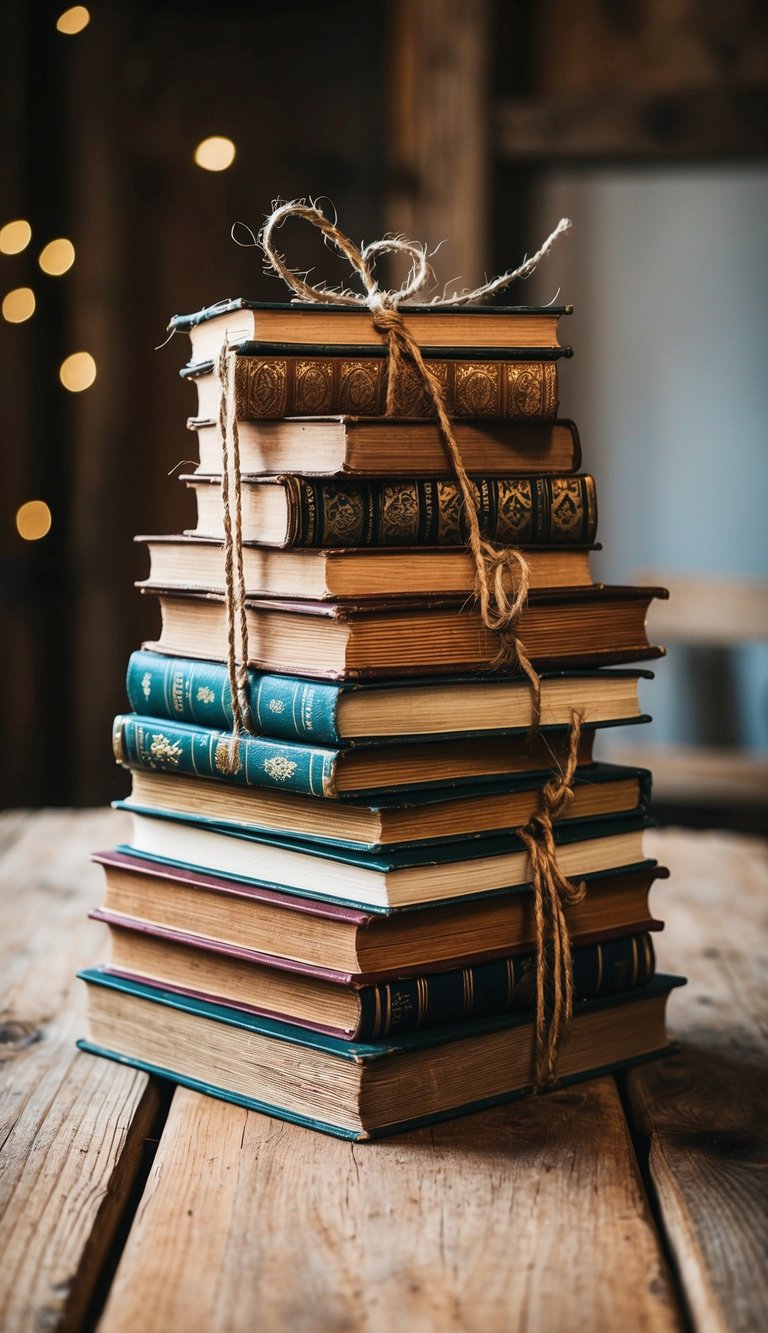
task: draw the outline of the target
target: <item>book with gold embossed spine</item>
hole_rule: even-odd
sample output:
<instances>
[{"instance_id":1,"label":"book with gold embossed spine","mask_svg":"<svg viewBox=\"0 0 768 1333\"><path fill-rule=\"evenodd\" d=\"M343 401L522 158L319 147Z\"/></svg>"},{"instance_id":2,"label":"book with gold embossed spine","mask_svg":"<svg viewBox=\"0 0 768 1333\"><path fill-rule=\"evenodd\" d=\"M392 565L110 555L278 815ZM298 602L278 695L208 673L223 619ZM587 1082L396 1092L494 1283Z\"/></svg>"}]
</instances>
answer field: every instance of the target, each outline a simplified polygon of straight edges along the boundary
<instances>
[{"instance_id":1,"label":"book with gold embossed spine","mask_svg":"<svg viewBox=\"0 0 768 1333\"><path fill-rule=\"evenodd\" d=\"M451 479L379 479L365 482L346 479L324 479L292 475L243 481L242 512L243 538L271 546L320 548L347 546L463 546L468 535L462 497L457 483ZM563 477L539 476L473 479L481 531L490 540L510 545L591 544L595 540L597 521L595 481L589 474ZM220 535L222 528L221 477L196 474L183 478L195 493L198 507L198 533Z\"/></svg>"},{"instance_id":2,"label":"book with gold embossed spine","mask_svg":"<svg viewBox=\"0 0 768 1333\"><path fill-rule=\"evenodd\" d=\"M234 360L234 387L236 416L248 420L340 414L363 417L383 417L386 413L388 365L384 348L336 346L314 349L308 357L305 347L259 345L255 355L248 354L248 344L241 346ZM568 354L569 349L517 349L487 348L479 358L472 348L444 348L424 351L425 360L441 384L449 413L456 418L555 420L558 403L557 357ZM402 418L431 418L435 412L416 373L406 367L397 384L395 416ZM182 377L198 381L198 416L217 416L220 385L212 362L190 363L180 371Z\"/></svg>"}]
</instances>

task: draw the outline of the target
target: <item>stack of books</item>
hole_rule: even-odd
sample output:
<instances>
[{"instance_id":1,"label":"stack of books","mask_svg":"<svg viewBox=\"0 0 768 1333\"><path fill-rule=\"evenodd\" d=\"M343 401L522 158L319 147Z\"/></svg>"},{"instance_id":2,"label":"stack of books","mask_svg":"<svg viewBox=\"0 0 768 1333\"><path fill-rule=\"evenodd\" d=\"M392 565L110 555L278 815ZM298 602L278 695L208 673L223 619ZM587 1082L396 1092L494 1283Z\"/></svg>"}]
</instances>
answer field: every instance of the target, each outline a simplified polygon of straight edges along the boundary
<instances>
[{"instance_id":1,"label":"stack of books","mask_svg":"<svg viewBox=\"0 0 768 1333\"><path fill-rule=\"evenodd\" d=\"M540 723L535 732L532 686L518 671L493 669L500 642L479 616L460 494L422 386L407 374L397 386L397 415L385 418L387 348L364 309L235 302L173 321L192 336L192 359L182 372L197 389L198 470L183 479L197 498L197 528L180 536L145 537L151 569L141 589L161 602L162 634L131 657L126 685L131 711L114 722L115 757L132 772L132 842L96 856L106 871L106 900L94 915L110 927L110 965L89 972L89 1049L219 1096L351 1138L368 1138L508 1100L534 1086L536 933L529 854L518 833L541 808L543 785L565 763L573 714L583 718L572 799L556 825L558 866L588 890L567 913L573 948L574 1015L555 1071L561 1083L650 1057L666 1049L664 1005L676 978L655 976L649 890L666 871L643 856L650 774L595 762L592 745L600 727L641 722L637 670L621 666L657 656L643 629L649 600L660 590L595 585L589 568L597 521L594 480L583 473L577 428L557 417L558 321L567 308L404 308L403 315L444 389L463 460L477 491L481 528L490 541L522 549L530 567L530 592L516 630L541 678ZM247 634L249 731L232 750L233 709L229 683L218 361L222 347L234 348L232 377L239 439Z\"/></svg>"}]
</instances>

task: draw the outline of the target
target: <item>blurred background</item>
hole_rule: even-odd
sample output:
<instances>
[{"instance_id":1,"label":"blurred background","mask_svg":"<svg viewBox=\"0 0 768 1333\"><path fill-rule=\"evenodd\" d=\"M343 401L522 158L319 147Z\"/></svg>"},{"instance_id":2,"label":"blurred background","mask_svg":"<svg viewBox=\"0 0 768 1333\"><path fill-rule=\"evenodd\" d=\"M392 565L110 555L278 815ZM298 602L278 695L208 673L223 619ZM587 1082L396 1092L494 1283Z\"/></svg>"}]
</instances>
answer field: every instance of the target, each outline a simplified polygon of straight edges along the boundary
<instances>
[{"instance_id":1,"label":"blurred background","mask_svg":"<svg viewBox=\"0 0 768 1333\"><path fill-rule=\"evenodd\" d=\"M761 828L768 808L768 378L765 349L768 300L768 13L759 2L699 0L539 0L279 0L92 3L89 7L11 0L2 7L3 148L0 181L0 393L5 404L0 529L3 668L1 801L16 805L103 803L128 787L111 754L110 718L124 707L123 678L129 652L158 629L158 611L131 586L146 573L133 534L179 531L193 521L193 502L170 474L193 453L184 425L195 391L177 378L188 348L178 336L161 349L169 317L229 296L285 300L280 282L263 274L258 253L230 240L235 219L258 229L274 198L323 196L351 237L370 240L394 229L441 247L434 261L440 280L470 283L519 263L565 214L575 226L533 278L506 298L517 303L573 302L576 313L560 327L577 354L562 370L561 412L579 423L585 467L597 476L601 515L598 578L668 582L676 595L651 628L670 648L644 698L654 726L609 737L605 756L652 758L662 817ZM299 224L281 235L293 263L337 282L347 275Z\"/></svg>"}]
</instances>

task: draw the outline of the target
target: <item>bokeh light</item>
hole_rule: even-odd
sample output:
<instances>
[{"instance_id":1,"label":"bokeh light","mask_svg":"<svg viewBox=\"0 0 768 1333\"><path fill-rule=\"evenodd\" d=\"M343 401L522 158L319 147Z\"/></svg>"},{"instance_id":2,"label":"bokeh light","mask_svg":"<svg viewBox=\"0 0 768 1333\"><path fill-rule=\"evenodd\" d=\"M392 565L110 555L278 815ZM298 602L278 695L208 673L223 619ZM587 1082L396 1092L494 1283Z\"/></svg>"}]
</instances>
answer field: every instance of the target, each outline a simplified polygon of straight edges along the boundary
<instances>
[{"instance_id":1,"label":"bokeh light","mask_svg":"<svg viewBox=\"0 0 768 1333\"><path fill-rule=\"evenodd\" d=\"M197 165L207 171L218 172L228 169L232 164L236 155L236 148L234 143L231 139L221 136L212 136L201 141L195 150L194 159Z\"/></svg>"},{"instance_id":2,"label":"bokeh light","mask_svg":"<svg viewBox=\"0 0 768 1333\"><path fill-rule=\"evenodd\" d=\"M20 323L29 319L35 311L36 303L34 292L28 287L19 287L7 293L2 302L2 316L7 322Z\"/></svg>"},{"instance_id":3,"label":"bokeh light","mask_svg":"<svg viewBox=\"0 0 768 1333\"><path fill-rule=\"evenodd\" d=\"M86 7L77 4L63 12L57 20L56 27L59 32L66 35L75 35L81 32L90 22L90 13Z\"/></svg>"},{"instance_id":4,"label":"bokeh light","mask_svg":"<svg viewBox=\"0 0 768 1333\"><path fill-rule=\"evenodd\" d=\"M35 541L45 537L51 528L52 518L50 508L44 501L35 499L21 505L16 514L16 529L24 541Z\"/></svg>"},{"instance_id":5,"label":"bokeh light","mask_svg":"<svg viewBox=\"0 0 768 1333\"><path fill-rule=\"evenodd\" d=\"M75 249L71 241L65 238L58 238L48 243L41 252L38 260L41 269L46 273L52 276L60 276L71 268L75 260Z\"/></svg>"},{"instance_id":6,"label":"bokeh light","mask_svg":"<svg viewBox=\"0 0 768 1333\"><path fill-rule=\"evenodd\" d=\"M22 219L18 219L9 222L0 229L0 253L7 254L17 254L24 250L31 240L32 232L29 222Z\"/></svg>"},{"instance_id":7,"label":"bokeh light","mask_svg":"<svg viewBox=\"0 0 768 1333\"><path fill-rule=\"evenodd\" d=\"M77 352L67 357L61 365L59 375L62 385L71 392L80 392L90 387L95 380L97 371L95 360L89 352Z\"/></svg>"}]
</instances>

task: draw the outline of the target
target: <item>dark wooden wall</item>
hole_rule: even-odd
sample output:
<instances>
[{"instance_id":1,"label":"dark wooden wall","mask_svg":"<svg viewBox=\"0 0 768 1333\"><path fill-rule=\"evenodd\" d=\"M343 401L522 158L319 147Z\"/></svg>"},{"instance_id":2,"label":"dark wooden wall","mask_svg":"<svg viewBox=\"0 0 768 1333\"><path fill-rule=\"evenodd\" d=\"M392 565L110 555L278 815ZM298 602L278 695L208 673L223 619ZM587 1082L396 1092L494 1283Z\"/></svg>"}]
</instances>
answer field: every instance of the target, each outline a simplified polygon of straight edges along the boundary
<instances>
[{"instance_id":1,"label":"dark wooden wall","mask_svg":"<svg viewBox=\"0 0 768 1333\"><path fill-rule=\"evenodd\" d=\"M14 132L3 167L1 219L30 217L34 240L24 255L0 257L1 290L27 283L37 291L38 311L25 325L0 325L0 391L6 412L2 491L3 803L102 802L125 789L124 777L112 764L110 717L124 706L123 677L129 651L156 630L156 610L131 587L145 572L134 533L178 531L191 519L194 506L169 472L192 453L194 439L183 427L195 394L177 378L188 348L180 337L158 352L169 316L237 293L283 300L278 282L264 277L256 250L238 248L229 237L236 218L257 229L274 196L330 195L351 235L371 237L384 231L384 78L388 12L382 0L284 0L244 4L114 3L94 5L90 27L68 39L54 31L57 9L16 0L4 9L4 110ZM92 352L99 368L94 387L79 395L66 394L57 380L62 357L78 349ZM41 542L22 542L15 530L15 509L32 497L46 499L53 513L53 529ZM192 153L200 139L220 132L237 143L236 164L219 175L195 167ZM69 235L77 249L76 266L61 279L42 278L35 259L45 239ZM327 263L325 252L298 227L284 238L299 265Z\"/></svg>"},{"instance_id":2,"label":"dark wooden wall","mask_svg":"<svg viewBox=\"0 0 768 1333\"><path fill-rule=\"evenodd\" d=\"M0 258L0 292L25 283L35 288L39 309L26 325L0 325L0 396L5 414L0 519L3 673L1 802L19 804L100 802L126 788L110 752L110 719L124 704L122 678L130 650L157 628L155 607L131 586L145 571L133 533L179 531L193 515L188 496L169 475L194 449L183 425L195 396L176 376L187 350L179 338L157 352L169 315L233 295L283 299L278 281L264 277L256 251L236 247L228 233L238 218L257 229L273 197L328 196L352 237L370 239L391 227L431 244L448 239L438 258L441 277L470 281L517 262L532 242L525 220L540 174L555 162L665 162L762 154L768 150L766 10L754 0L737 0L725 9L712 0L589 2L576 6L561 0L254 0L247 4L128 0L94 5L90 27L77 37L61 37L53 26L61 5L7 0L1 11L3 148L0 221L28 215L36 235L24 255ZM14 512L29 497L49 501L54 527L41 543L23 543L15 533ZM233 138L238 150L234 166L220 175L202 171L192 163L195 144L216 132ZM98 379L85 394L68 395L57 382L60 360L77 349L93 353ZM63 279L43 278L34 263L42 243L59 234L72 237L77 263ZM329 254L298 226L284 238L297 265L335 275Z\"/></svg>"}]
</instances>

